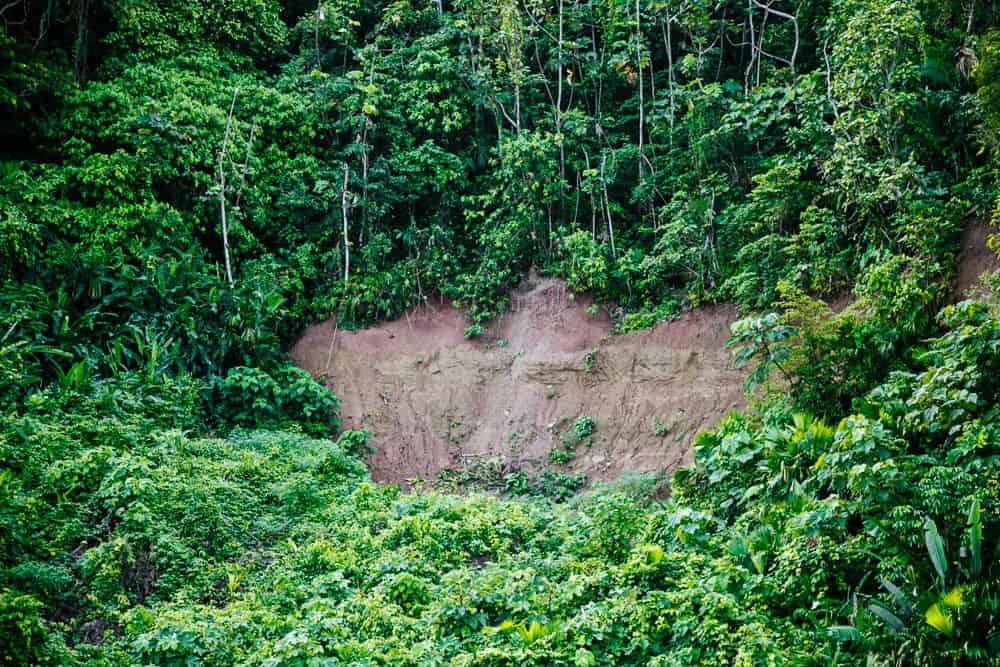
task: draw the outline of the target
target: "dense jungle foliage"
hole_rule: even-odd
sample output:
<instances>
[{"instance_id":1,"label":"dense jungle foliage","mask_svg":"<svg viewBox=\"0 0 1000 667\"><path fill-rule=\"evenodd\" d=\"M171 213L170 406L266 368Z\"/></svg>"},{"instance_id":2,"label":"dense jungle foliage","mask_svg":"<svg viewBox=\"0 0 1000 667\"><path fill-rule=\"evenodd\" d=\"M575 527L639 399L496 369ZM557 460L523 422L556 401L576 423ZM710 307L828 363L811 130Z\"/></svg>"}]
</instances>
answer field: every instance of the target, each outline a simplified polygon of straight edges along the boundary
<instances>
[{"instance_id":1,"label":"dense jungle foliage","mask_svg":"<svg viewBox=\"0 0 1000 667\"><path fill-rule=\"evenodd\" d=\"M1000 665L1000 315L995 296L948 305L962 228L995 208L1000 116L1000 3L987 0L341 0L12 0L0 4L0 532L0 665L869 665ZM747 316L734 326L732 344L758 402L697 439L694 465L669 478L634 477L551 502L515 478L504 496L408 491L371 482L363 463L368 434L339 430L337 397L287 361L282 349L305 324L333 315L348 326L374 321L440 293L468 312L471 336L504 308L506 292L532 268L594 293L626 332L706 302L736 302ZM825 302L849 298L836 314Z\"/></svg>"}]
</instances>

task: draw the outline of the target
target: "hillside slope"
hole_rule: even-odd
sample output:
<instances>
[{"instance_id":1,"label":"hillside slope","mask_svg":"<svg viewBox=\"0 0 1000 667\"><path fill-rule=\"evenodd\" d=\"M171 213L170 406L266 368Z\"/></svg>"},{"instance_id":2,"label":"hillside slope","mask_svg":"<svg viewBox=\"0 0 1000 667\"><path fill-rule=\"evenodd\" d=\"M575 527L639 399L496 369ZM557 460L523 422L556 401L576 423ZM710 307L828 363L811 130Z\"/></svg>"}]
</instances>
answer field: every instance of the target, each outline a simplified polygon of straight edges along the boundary
<instances>
[{"instance_id":1,"label":"hillside slope","mask_svg":"<svg viewBox=\"0 0 1000 667\"><path fill-rule=\"evenodd\" d=\"M560 436L578 416L596 417L597 425L589 446L579 446L569 467L594 479L610 479L626 471L671 470L690 460L690 445L696 432L715 425L724 414L743 405L742 374L732 368L731 356L723 347L736 308L716 306L697 309L648 331L609 337L611 322L606 313L588 314L589 299L570 292L562 282L549 279L524 283L512 296L510 309L478 340L464 339L465 314L445 304L430 302L407 313L406 317L355 332L338 330L334 321L311 326L290 352L293 360L342 396L344 427L368 429L373 435L374 455L368 460L374 479L399 483L411 478L431 478L446 468L463 468L491 456L502 456L509 468L536 469L548 462L548 450L561 447Z\"/></svg>"}]
</instances>

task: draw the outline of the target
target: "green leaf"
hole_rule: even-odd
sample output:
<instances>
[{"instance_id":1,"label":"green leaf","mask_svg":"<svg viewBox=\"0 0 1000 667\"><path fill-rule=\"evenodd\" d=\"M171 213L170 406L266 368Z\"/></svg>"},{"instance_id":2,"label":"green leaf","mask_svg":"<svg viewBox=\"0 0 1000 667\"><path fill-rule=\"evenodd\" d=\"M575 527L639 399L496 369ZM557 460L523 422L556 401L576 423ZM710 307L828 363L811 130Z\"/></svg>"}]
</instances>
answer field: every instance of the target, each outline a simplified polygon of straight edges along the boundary
<instances>
[{"instance_id":1,"label":"green leaf","mask_svg":"<svg viewBox=\"0 0 1000 667\"><path fill-rule=\"evenodd\" d=\"M898 608L901 611L907 616L912 616L914 611L906 595L899 587L887 580L883 579L881 581L883 586L892 594Z\"/></svg>"},{"instance_id":2,"label":"green leaf","mask_svg":"<svg viewBox=\"0 0 1000 667\"><path fill-rule=\"evenodd\" d=\"M841 626L831 626L827 628L828 636L839 641L850 642L861 641L861 635L858 629L852 626L839 625Z\"/></svg>"},{"instance_id":3,"label":"green leaf","mask_svg":"<svg viewBox=\"0 0 1000 667\"><path fill-rule=\"evenodd\" d=\"M575 667L595 667L597 663L596 659L592 652L584 648L578 648L574 657L574 663Z\"/></svg>"},{"instance_id":4,"label":"green leaf","mask_svg":"<svg viewBox=\"0 0 1000 667\"><path fill-rule=\"evenodd\" d=\"M869 611L884 622L892 632L900 632L905 628L905 624L897 615L881 604L877 602L873 602L868 606Z\"/></svg>"},{"instance_id":5,"label":"green leaf","mask_svg":"<svg viewBox=\"0 0 1000 667\"><path fill-rule=\"evenodd\" d=\"M924 524L925 532L925 541L928 552L933 565L938 576L941 589L944 590L947 570L947 561L943 541L933 520L927 519Z\"/></svg>"},{"instance_id":6,"label":"green leaf","mask_svg":"<svg viewBox=\"0 0 1000 667\"><path fill-rule=\"evenodd\" d=\"M940 604L948 608L956 608L961 606L966 587L962 586L957 586L941 596Z\"/></svg>"},{"instance_id":7,"label":"green leaf","mask_svg":"<svg viewBox=\"0 0 1000 667\"><path fill-rule=\"evenodd\" d=\"M968 528L966 533L970 555L970 575L974 578L978 578L982 572L982 550L983 530L980 503L978 499L975 499L970 507L968 518Z\"/></svg>"},{"instance_id":8,"label":"green leaf","mask_svg":"<svg viewBox=\"0 0 1000 667\"><path fill-rule=\"evenodd\" d=\"M939 605L936 603L929 607L925 613L925 618L928 625L949 636L953 635L954 621L949 615L943 613Z\"/></svg>"}]
</instances>

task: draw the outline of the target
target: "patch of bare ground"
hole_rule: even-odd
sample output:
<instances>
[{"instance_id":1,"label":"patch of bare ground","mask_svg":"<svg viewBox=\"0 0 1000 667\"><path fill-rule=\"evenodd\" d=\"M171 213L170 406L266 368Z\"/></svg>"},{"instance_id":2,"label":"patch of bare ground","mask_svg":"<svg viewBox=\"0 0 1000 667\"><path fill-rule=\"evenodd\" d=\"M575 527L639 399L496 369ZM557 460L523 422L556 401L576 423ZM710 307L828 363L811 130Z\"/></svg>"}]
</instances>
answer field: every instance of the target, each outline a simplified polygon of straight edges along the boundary
<instances>
[{"instance_id":1,"label":"patch of bare ground","mask_svg":"<svg viewBox=\"0 0 1000 667\"><path fill-rule=\"evenodd\" d=\"M951 299L952 303L968 297L983 296L986 292L980 281L982 275L1000 269L1000 260L995 252L988 247L989 238L996 231L984 220L973 220L968 223L962 233L960 251L957 263L957 274Z\"/></svg>"},{"instance_id":2,"label":"patch of bare ground","mask_svg":"<svg viewBox=\"0 0 1000 667\"><path fill-rule=\"evenodd\" d=\"M534 471L548 465L548 450L561 446L555 424L581 416L595 417L598 424L590 445L579 445L567 470L585 472L590 479L607 480L626 472L671 470L691 461L692 439L698 431L715 425L725 413L743 406L742 373L733 369L730 353L722 348L737 310L730 306L701 307L647 331L609 337L611 322L606 313L588 314L589 298L571 293L559 280L529 280L512 294L510 308L477 340L464 339L464 314L446 303L428 303L412 309L400 319L355 332L339 331L333 321L311 326L290 352L295 362L328 384L342 399L344 428L365 428L373 434L370 468L375 480L402 483L415 478L432 479L443 469L468 467L487 457L501 456L510 467Z\"/></svg>"}]
</instances>

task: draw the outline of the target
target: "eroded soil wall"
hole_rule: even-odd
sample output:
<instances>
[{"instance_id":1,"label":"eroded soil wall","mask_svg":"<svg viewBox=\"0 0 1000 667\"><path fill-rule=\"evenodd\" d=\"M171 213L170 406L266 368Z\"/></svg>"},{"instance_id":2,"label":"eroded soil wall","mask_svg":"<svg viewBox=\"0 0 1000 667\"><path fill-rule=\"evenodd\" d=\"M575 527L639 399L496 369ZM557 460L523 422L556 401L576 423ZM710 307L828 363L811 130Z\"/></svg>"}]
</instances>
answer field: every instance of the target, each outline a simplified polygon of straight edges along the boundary
<instances>
[{"instance_id":1,"label":"eroded soil wall","mask_svg":"<svg viewBox=\"0 0 1000 667\"><path fill-rule=\"evenodd\" d=\"M692 440L697 431L715 425L724 414L743 405L742 373L732 368L731 356L723 347L736 309L726 306L702 307L648 331L609 337L610 321L606 313L588 314L589 299L573 294L558 280L529 281L512 295L510 308L480 339L464 339L465 316L447 303L429 303L410 310L403 318L356 332L340 331L332 321L311 326L291 351L295 362L326 382L342 399L344 428L366 428L373 434L372 476L378 480L403 483L412 478L430 479L446 468L463 468L485 457L501 455L509 466L535 470L548 464L548 449L561 446L559 434L578 416L595 416L598 425L589 445L578 446L569 470L586 472L592 479L609 479L628 471L668 470L690 461Z\"/></svg>"}]
</instances>

